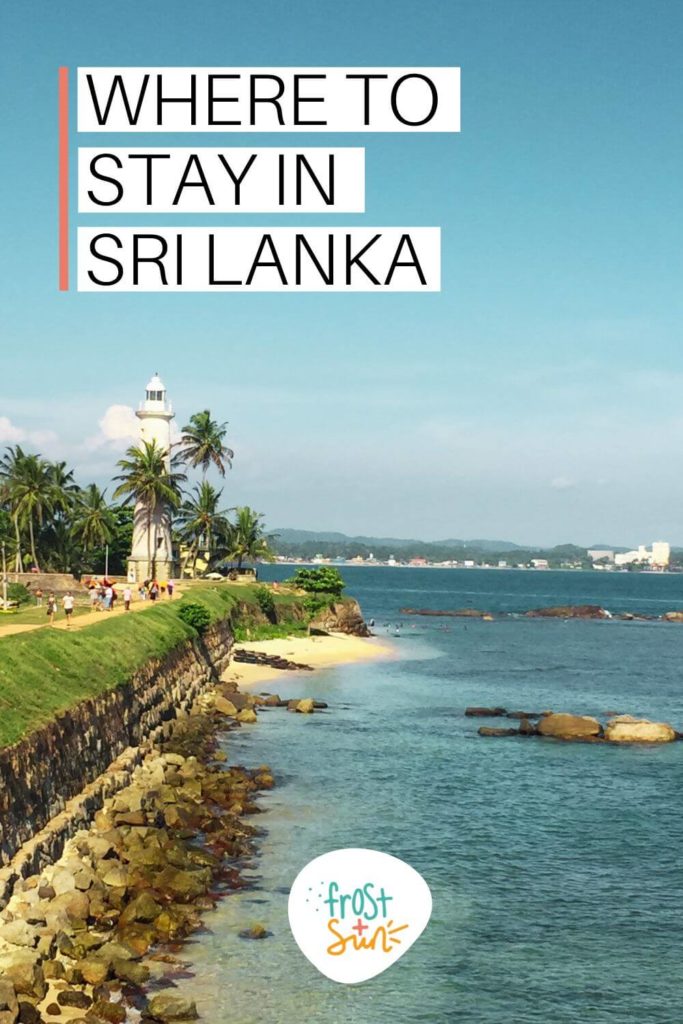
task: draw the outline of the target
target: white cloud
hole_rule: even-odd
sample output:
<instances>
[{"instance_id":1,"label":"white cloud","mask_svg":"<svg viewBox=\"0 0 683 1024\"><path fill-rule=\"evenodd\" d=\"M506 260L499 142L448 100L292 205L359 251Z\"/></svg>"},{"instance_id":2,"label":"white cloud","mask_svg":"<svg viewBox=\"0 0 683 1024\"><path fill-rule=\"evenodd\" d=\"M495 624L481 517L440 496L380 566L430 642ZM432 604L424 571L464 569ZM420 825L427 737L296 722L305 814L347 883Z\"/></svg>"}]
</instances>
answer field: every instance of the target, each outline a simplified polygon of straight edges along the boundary
<instances>
[{"instance_id":1,"label":"white cloud","mask_svg":"<svg viewBox=\"0 0 683 1024\"><path fill-rule=\"evenodd\" d=\"M0 443L7 444L13 444L30 443L36 445L51 445L58 440L55 432L50 430L27 430L16 425L7 416L0 416Z\"/></svg>"},{"instance_id":2,"label":"white cloud","mask_svg":"<svg viewBox=\"0 0 683 1024\"><path fill-rule=\"evenodd\" d=\"M26 432L12 423L7 417L2 416L0 419L0 442L11 444L20 442L25 440Z\"/></svg>"},{"instance_id":3,"label":"white cloud","mask_svg":"<svg viewBox=\"0 0 683 1024\"><path fill-rule=\"evenodd\" d=\"M108 407L98 423L99 433L87 438L84 446L91 451L107 446L113 448L123 448L128 442L139 439L139 425L132 407L124 405L115 404Z\"/></svg>"},{"instance_id":4,"label":"white cloud","mask_svg":"<svg viewBox=\"0 0 683 1024\"><path fill-rule=\"evenodd\" d=\"M137 443L140 439L140 425L134 410L130 405L114 404L108 407L98 422L99 433L87 437L83 443L83 448L91 452L102 449L110 451L124 450L131 442ZM171 421L171 443L175 445L180 439L181 433L175 422Z\"/></svg>"}]
</instances>

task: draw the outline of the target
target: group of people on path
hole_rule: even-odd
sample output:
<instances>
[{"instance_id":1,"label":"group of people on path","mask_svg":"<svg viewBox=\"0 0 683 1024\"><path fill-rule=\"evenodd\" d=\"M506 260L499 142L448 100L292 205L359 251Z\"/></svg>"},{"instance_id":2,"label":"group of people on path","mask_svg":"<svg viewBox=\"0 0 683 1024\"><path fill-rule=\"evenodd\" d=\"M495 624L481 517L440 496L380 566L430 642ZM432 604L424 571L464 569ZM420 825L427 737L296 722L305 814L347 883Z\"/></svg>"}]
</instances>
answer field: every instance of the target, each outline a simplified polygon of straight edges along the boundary
<instances>
[{"instance_id":1,"label":"group of people on path","mask_svg":"<svg viewBox=\"0 0 683 1024\"><path fill-rule=\"evenodd\" d=\"M172 580L166 581L164 580L160 582L155 579L151 580L147 579L141 584L138 591L141 600L148 600L155 601L166 594L172 599L174 591L174 584Z\"/></svg>"},{"instance_id":2,"label":"group of people on path","mask_svg":"<svg viewBox=\"0 0 683 1024\"><path fill-rule=\"evenodd\" d=\"M113 611L119 596L113 581L106 578L100 581L92 578L87 584L91 611ZM172 599L174 591L174 581L160 581L154 580L145 580L138 589L140 599L154 601L165 595ZM70 591L60 599L66 619L66 625L69 629L76 601ZM54 592L48 592L46 599L46 609L49 625L53 624L58 611L58 600ZM130 612L133 598L132 585L126 584L121 593L125 612ZM35 594L37 606L42 607L44 594L39 589Z\"/></svg>"},{"instance_id":3,"label":"group of people on path","mask_svg":"<svg viewBox=\"0 0 683 1024\"><path fill-rule=\"evenodd\" d=\"M112 582L105 579L98 584L96 581L91 581L89 588L89 593L91 610L96 611L112 611L118 598L118 594ZM130 591L128 588L129 600L130 602ZM126 595L124 591L124 602Z\"/></svg>"},{"instance_id":4,"label":"group of people on path","mask_svg":"<svg viewBox=\"0 0 683 1024\"><path fill-rule=\"evenodd\" d=\"M69 592L62 597L62 605L65 615L67 628L70 628L75 602L72 594ZM54 622L55 616L57 612L57 600L55 594L50 592L47 598L46 608L48 620L51 626ZM41 604L42 602L42 593L41 595Z\"/></svg>"},{"instance_id":5,"label":"group of people on path","mask_svg":"<svg viewBox=\"0 0 683 1024\"><path fill-rule=\"evenodd\" d=\"M119 597L117 590L112 581L105 579L98 584L95 580L90 582L90 598L92 610L100 611L112 611ZM167 592L169 598L173 598L174 585L172 581L164 581L160 583L156 579L152 580L145 580L138 589L139 599L155 601ZM122 592L122 597L125 611L130 612L133 595L131 584L127 583Z\"/></svg>"}]
</instances>

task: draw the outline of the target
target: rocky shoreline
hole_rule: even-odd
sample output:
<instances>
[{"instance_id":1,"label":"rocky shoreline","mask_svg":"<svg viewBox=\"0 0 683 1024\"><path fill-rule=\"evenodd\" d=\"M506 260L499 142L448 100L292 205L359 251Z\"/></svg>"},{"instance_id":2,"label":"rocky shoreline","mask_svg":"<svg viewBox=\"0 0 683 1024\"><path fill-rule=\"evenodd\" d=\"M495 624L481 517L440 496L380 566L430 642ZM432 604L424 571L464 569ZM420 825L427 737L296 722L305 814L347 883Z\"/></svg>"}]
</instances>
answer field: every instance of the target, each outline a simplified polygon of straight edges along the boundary
<instances>
[{"instance_id":1,"label":"rocky shoreline","mask_svg":"<svg viewBox=\"0 0 683 1024\"><path fill-rule=\"evenodd\" d=\"M649 615L629 612L613 613L599 605L583 604L544 607L517 612L498 611L494 612L471 608L463 608L450 610L404 607L400 609L400 614L414 616L479 619L492 622L496 619L519 618L561 619L638 621L683 622L683 611L675 610L666 612L661 615Z\"/></svg>"},{"instance_id":2,"label":"rocky shoreline","mask_svg":"<svg viewBox=\"0 0 683 1024\"><path fill-rule=\"evenodd\" d=\"M508 727L480 726L478 734L485 737L542 737L568 741L621 744L664 743L683 740L683 734L668 723L652 721L627 714L605 713L606 722L602 723L597 717L550 711L537 712L509 711L502 707L468 707L465 711L465 717L482 718L505 718L519 720L518 728Z\"/></svg>"},{"instance_id":3,"label":"rocky shoreline","mask_svg":"<svg viewBox=\"0 0 683 1024\"><path fill-rule=\"evenodd\" d=\"M235 651L232 660L234 664L246 664L259 665L276 669L282 671L290 671L294 670L303 671L313 671L313 667L307 664L295 662L276 655L269 655L263 652L242 649Z\"/></svg>"},{"instance_id":4,"label":"rocky shoreline","mask_svg":"<svg viewBox=\"0 0 683 1024\"><path fill-rule=\"evenodd\" d=\"M327 705L309 698L284 702L276 695L241 694L235 682L223 682L199 698L189 716L175 722L169 739L157 743L131 772L129 784L105 801L88 828L82 828L67 842L60 860L18 881L0 919L0 1024L39 1024L48 1020L82 1024L123 1024L132 1010L138 1020L163 1024L197 1018L195 1005L176 994L173 978L182 972L182 941L201 926L202 913L214 907L218 900L247 885L240 872L255 854L258 830L248 819L259 812L257 795L275 784L269 767L226 767L217 743L220 732L257 722L257 708L280 707L306 715ZM243 937L258 939L268 935L264 927L256 921Z\"/></svg>"}]
</instances>

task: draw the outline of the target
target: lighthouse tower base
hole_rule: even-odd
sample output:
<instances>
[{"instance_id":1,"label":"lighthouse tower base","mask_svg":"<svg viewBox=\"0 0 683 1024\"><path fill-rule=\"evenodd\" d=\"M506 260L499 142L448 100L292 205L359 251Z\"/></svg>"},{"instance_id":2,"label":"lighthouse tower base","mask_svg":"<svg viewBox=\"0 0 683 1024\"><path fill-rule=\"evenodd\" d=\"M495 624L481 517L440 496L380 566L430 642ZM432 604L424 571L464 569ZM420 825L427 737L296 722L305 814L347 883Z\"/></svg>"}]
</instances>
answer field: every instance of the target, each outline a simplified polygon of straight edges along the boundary
<instances>
[{"instance_id":1,"label":"lighthouse tower base","mask_svg":"<svg viewBox=\"0 0 683 1024\"><path fill-rule=\"evenodd\" d=\"M141 558L130 557L128 561L127 579L129 583L141 583L155 579L159 582L166 582L174 578L174 563L171 559L157 558L154 562L150 562L147 557Z\"/></svg>"},{"instance_id":2,"label":"lighthouse tower base","mask_svg":"<svg viewBox=\"0 0 683 1024\"><path fill-rule=\"evenodd\" d=\"M149 580L155 579L159 582L167 581L174 576L174 565L171 524L169 513L163 506L159 506L150 514L142 504L138 503L135 510L133 525L133 540L131 554L128 560L128 581L140 583Z\"/></svg>"}]
</instances>

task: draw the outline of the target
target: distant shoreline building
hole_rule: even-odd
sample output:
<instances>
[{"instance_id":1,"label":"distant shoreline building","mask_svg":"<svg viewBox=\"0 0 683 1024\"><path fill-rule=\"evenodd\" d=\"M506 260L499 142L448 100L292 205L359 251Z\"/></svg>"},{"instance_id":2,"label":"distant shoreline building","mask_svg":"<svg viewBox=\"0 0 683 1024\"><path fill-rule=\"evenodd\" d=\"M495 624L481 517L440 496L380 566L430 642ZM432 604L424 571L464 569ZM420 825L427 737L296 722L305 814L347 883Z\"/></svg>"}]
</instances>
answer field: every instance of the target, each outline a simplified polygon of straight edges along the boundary
<instances>
[{"instance_id":1,"label":"distant shoreline building","mask_svg":"<svg viewBox=\"0 0 683 1024\"><path fill-rule=\"evenodd\" d=\"M161 505L153 510L150 516L145 505L137 502L134 513L133 536L131 555L128 562L128 582L142 582L155 576L160 581L172 578L174 566L172 544L171 517L167 508ZM156 372L147 384L145 397L135 414L140 421L140 442L155 443L165 454L166 469L170 472L171 452L171 422L175 415L172 405L167 399L166 387Z\"/></svg>"},{"instance_id":2,"label":"distant shoreline building","mask_svg":"<svg viewBox=\"0 0 683 1024\"><path fill-rule=\"evenodd\" d=\"M617 553L607 549L596 549L588 550L588 556L594 563L599 562L614 564L616 568L636 564L648 565L657 569L665 569L669 566L671 555L670 543L662 541L653 542L650 550L644 545L639 545L638 549Z\"/></svg>"},{"instance_id":3,"label":"distant shoreline building","mask_svg":"<svg viewBox=\"0 0 683 1024\"><path fill-rule=\"evenodd\" d=\"M666 568L670 564L671 552L670 543L661 541L659 542L654 542L652 546L652 565L656 567Z\"/></svg>"},{"instance_id":4,"label":"distant shoreline building","mask_svg":"<svg viewBox=\"0 0 683 1024\"><path fill-rule=\"evenodd\" d=\"M587 553L589 558L594 562L599 561L604 561L610 563L614 563L615 559L615 554L613 550L607 549L589 549Z\"/></svg>"}]
</instances>

